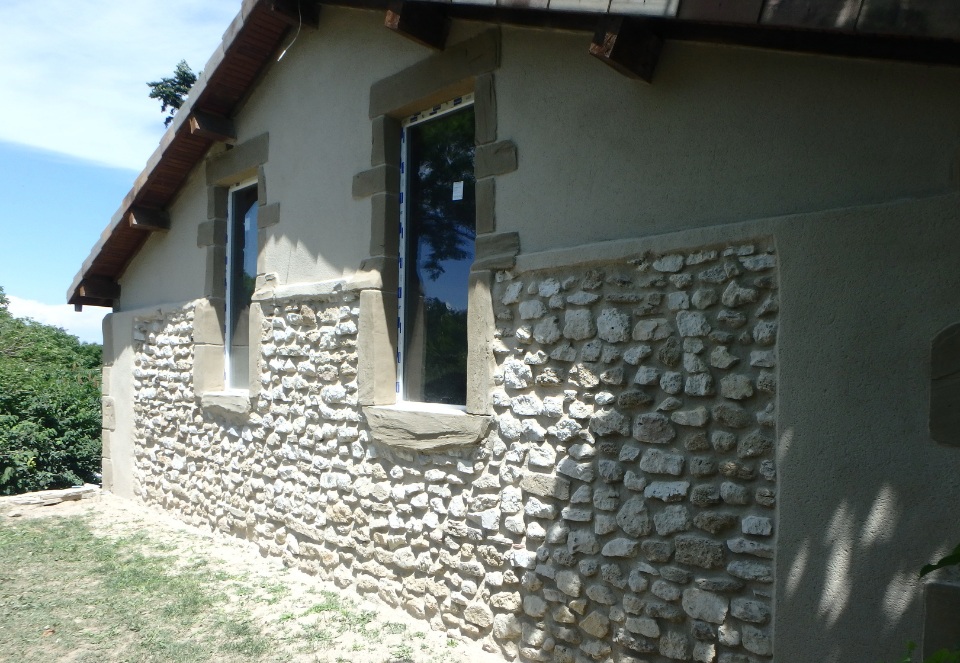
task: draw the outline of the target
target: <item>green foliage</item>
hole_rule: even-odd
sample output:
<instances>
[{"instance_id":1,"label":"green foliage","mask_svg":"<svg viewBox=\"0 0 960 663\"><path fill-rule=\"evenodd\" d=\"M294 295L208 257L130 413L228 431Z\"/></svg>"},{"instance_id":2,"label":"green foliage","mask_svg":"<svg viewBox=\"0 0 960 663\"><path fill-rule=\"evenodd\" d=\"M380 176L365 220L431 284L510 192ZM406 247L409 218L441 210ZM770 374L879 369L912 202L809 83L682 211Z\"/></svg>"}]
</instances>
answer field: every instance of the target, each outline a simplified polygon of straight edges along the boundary
<instances>
[{"instance_id":1,"label":"green foliage","mask_svg":"<svg viewBox=\"0 0 960 663\"><path fill-rule=\"evenodd\" d=\"M100 433L101 429L100 386L101 346L82 342L59 328L12 316L7 309L7 299L0 287L0 496L50 488L62 488L94 480L100 465Z\"/></svg>"},{"instance_id":2,"label":"green foliage","mask_svg":"<svg viewBox=\"0 0 960 663\"><path fill-rule=\"evenodd\" d=\"M937 651L922 660L920 663L960 663L960 650L949 650L945 648ZM914 660L913 655L917 647L916 643L911 641L907 643L906 652L904 656L895 663L913 663Z\"/></svg>"},{"instance_id":3,"label":"green foliage","mask_svg":"<svg viewBox=\"0 0 960 663\"><path fill-rule=\"evenodd\" d=\"M165 127L169 125L178 109L180 109L191 88L195 83L199 74L194 74L185 60L181 60L176 66L173 77L165 77L157 81L146 83L151 89L148 98L161 100L161 112L167 112L169 107L170 112L164 121Z\"/></svg>"}]
</instances>

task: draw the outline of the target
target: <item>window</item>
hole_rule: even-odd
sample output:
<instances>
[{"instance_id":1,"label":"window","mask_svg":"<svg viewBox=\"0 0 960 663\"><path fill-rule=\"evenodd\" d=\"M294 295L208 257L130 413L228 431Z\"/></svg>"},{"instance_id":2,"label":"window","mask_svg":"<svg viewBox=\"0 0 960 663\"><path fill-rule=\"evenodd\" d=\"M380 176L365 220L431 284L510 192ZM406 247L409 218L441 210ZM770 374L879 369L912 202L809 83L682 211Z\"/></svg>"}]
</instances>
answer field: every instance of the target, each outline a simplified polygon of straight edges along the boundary
<instances>
[{"instance_id":1,"label":"window","mask_svg":"<svg viewBox=\"0 0 960 663\"><path fill-rule=\"evenodd\" d=\"M258 209L258 188L256 183L247 182L229 190L226 262L226 276L225 383L228 389L248 389L250 380L249 361L249 320L251 300L255 288L257 271L258 231L257 217Z\"/></svg>"},{"instance_id":2,"label":"window","mask_svg":"<svg viewBox=\"0 0 960 663\"><path fill-rule=\"evenodd\" d=\"M400 258L399 307L398 397L402 400L465 406L467 401L467 334L468 284L476 234L474 160L475 140L473 95L467 95L409 117L403 122L401 136Z\"/></svg>"}]
</instances>

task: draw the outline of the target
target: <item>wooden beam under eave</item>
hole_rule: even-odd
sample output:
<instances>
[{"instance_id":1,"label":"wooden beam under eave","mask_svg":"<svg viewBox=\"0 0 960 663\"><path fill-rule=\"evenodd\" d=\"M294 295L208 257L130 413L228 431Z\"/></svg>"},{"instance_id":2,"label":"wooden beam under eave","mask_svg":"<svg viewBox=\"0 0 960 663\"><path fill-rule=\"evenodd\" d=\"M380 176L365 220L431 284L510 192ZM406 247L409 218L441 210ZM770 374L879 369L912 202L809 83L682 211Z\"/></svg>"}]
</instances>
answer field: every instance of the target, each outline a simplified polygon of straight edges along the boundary
<instances>
[{"instance_id":1,"label":"wooden beam under eave","mask_svg":"<svg viewBox=\"0 0 960 663\"><path fill-rule=\"evenodd\" d=\"M269 5L272 13L293 27L298 28L304 26L315 29L319 27L320 4L314 0L272 0Z\"/></svg>"},{"instance_id":2,"label":"wooden beam under eave","mask_svg":"<svg viewBox=\"0 0 960 663\"><path fill-rule=\"evenodd\" d=\"M606 16L601 19L589 49L590 54L597 58L623 75L651 83L663 44L663 39L644 24L619 16Z\"/></svg>"},{"instance_id":3,"label":"wooden beam under eave","mask_svg":"<svg viewBox=\"0 0 960 663\"><path fill-rule=\"evenodd\" d=\"M444 50L450 27L450 20L442 4L406 2L402 0L391 0L388 6L384 25L389 29L422 45L438 50Z\"/></svg>"},{"instance_id":4,"label":"wooden beam under eave","mask_svg":"<svg viewBox=\"0 0 960 663\"><path fill-rule=\"evenodd\" d=\"M106 300L112 301L120 296L121 288L119 283L111 279L103 277L89 277L83 279L77 289L76 294L75 302L80 304L91 303L89 300L101 301Z\"/></svg>"},{"instance_id":5,"label":"wooden beam under eave","mask_svg":"<svg viewBox=\"0 0 960 663\"><path fill-rule=\"evenodd\" d=\"M168 213L163 210L134 206L127 211L127 220L130 228L138 229L152 232L161 231L166 231L170 229L170 218Z\"/></svg>"},{"instance_id":6,"label":"wooden beam under eave","mask_svg":"<svg viewBox=\"0 0 960 663\"><path fill-rule=\"evenodd\" d=\"M190 135L202 137L213 141L226 143L231 145L236 143L236 130L233 122L225 117L199 111L193 111L189 119Z\"/></svg>"}]
</instances>

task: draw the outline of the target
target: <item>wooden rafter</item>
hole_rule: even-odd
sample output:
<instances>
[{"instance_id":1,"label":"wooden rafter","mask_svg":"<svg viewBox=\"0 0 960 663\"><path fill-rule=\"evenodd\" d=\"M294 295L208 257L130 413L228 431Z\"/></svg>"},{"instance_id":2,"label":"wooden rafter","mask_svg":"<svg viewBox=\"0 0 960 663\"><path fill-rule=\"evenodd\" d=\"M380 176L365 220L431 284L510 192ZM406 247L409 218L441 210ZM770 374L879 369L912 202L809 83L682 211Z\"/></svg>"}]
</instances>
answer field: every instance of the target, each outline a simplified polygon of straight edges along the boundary
<instances>
[{"instance_id":1,"label":"wooden rafter","mask_svg":"<svg viewBox=\"0 0 960 663\"><path fill-rule=\"evenodd\" d=\"M402 0L391 0L388 5L385 21L385 26L389 29L422 45L439 50L443 50L445 46L450 27L450 20L442 4L430 3L406 2Z\"/></svg>"},{"instance_id":2,"label":"wooden rafter","mask_svg":"<svg viewBox=\"0 0 960 663\"><path fill-rule=\"evenodd\" d=\"M651 82L662 49L663 39L645 24L618 16L610 16L601 18L589 50L590 54L599 59L625 76Z\"/></svg>"},{"instance_id":3,"label":"wooden rafter","mask_svg":"<svg viewBox=\"0 0 960 663\"><path fill-rule=\"evenodd\" d=\"M314 28L319 27L319 17L320 7L319 3L313 0L271 0L270 8L273 13L293 27L304 26Z\"/></svg>"},{"instance_id":4,"label":"wooden rafter","mask_svg":"<svg viewBox=\"0 0 960 663\"><path fill-rule=\"evenodd\" d=\"M153 232L160 231L167 231L170 227L170 219L169 215L166 211L158 209L136 206L132 206L127 213L128 225L132 228Z\"/></svg>"},{"instance_id":5,"label":"wooden rafter","mask_svg":"<svg viewBox=\"0 0 960 663\"><path fill-rule=\"evenodd\" d=\"M216 142L222 142L233 145L236 141L236 130L234 124L229 118L199 111L193 111L190 116L189 122L191 134L209 139Z\"/></svg>"}]
</instances>

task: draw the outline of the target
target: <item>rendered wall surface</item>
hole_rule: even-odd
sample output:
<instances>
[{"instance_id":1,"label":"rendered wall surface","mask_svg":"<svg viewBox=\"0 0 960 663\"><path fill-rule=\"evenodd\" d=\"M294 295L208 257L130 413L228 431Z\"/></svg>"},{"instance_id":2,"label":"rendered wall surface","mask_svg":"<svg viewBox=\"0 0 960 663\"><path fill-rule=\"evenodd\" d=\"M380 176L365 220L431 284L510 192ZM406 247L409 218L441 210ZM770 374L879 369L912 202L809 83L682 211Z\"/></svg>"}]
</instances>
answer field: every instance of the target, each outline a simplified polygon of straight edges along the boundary
<instances>
[{"instance_id":1,"label":"rendered wall surface","mask_svg":"<svg viewBox=\"0 0 960 663\"><path fill-rule=\"evenodd\" d=\"M929 341L957 318L960 288L956 156L960 135L957 70L668 42L653 86L631 83L588 57L588 35L503 28L502 67L494 73L499 138L516 142L520 168L496 179L496 230L519 232L521 248L515 271L501 273L495 291L500 383L490 385L499 422L482 445L455 453L410 454L375 444L356 401L357 292L264 302L262 387L249 418L226 419L205 410L187 386L192 355L191 305L156 306L200 297L203 277L195 227L207 218L201 171L177 201L169 236L152 238L122 279L124 313L113 316L118 357L109 379L118 419L110 447L128 450L129 462L113 473L143 499L179 511L190 521L230 531L318 573L344 567L358 588L522 660L715 660L815 661L892 660L923 631L918 567L951 549L957 536L943 516L960 497L960 457L927 435ZM425 51L383 30L381 14L326 8L320 30L305 36L266 76L236 120L243 140L270 131L270 158L264 167L267 203L280 203L279 224L269 227L261 263L282 285L349 277L368 253L371 202L351 197L351 177L370 166L369 85L427 56ZM667 339L635 328L657 318L679 343L679 365L662 362ZM663 445L635 438L639 416L677 433ZM676 559L689 537L705 540L697 549L714 569ZM655 484L690 484L677 503L646 493ZM756 300L728 306L723 297L732 283L757 292ZM720 403L743 408L750 425L732 428ZM732 516L728 530L705 531L703 514ZM731 264L740 271L712 284L699 272ZM673 418L703 406L704 426L682 425ZM769 255L777 264L755 275L742 260ZM680 271L656 270L655 260L681 255ZM741 444L757 431L760 455L742 455ZM683 337L680 328L696 328L703 311L708 335ZM592 269L605 274L597 291L581 287ZM631 500L644 505L633 521L617 517ZM775 366L752 365L753 353L775 352ZM662 276L663 285L640 286L640 274ZM735 446L714 442L714 431L734 434ZM459 23L454 40L485 27ZM779 310L760 311L769 294L778 294ZM649 344L650 356L628 355L628 348ZM578 426L590 440L559 438ZM716 250L717 256L699 266L692 256ZM620 272L635 277L630 284L607 281ZM723 356L721 346L740 362L722 368ZM769 273L777 290L755 284ZM608 299L619 288L637 299Z\"/></svg>"}]
</instances>

